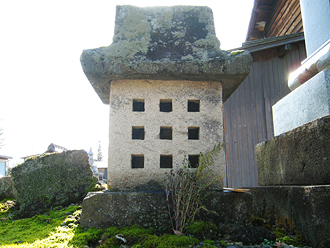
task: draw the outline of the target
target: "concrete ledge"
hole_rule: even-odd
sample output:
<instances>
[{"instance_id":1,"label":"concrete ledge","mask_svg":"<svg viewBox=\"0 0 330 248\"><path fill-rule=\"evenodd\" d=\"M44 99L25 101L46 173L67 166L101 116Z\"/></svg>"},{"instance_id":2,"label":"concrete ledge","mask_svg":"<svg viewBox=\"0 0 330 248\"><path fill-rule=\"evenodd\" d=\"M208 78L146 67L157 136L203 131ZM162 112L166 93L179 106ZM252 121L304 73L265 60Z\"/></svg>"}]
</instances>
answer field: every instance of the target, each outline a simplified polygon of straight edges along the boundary
<instances>
[{"instance_id":1,"label":"concrete ledge","mask_svg":"<svg viewBox=\"0 0 330 248\"><path fill-rule=\"evenodd\" d=\"M250 188L250 194L242 193L235 193L213 192L204 199L204 205L210 210L216 212L216 214L203 211L195 218L214 223L219 228L220 232L233 230L240 226L251 225L252 216L263 218L271 221L271 224L275 224L293 232L302 234L311 247L328 247L320 245L330 239L330 185L324 186L286 186L258 187ZM165 204L165 192L109 192L105 191L103 192L92 192L88 194L83 203L83 209L81 219L81 224L85 227L100 227L105 228L111 226L128 226L136 224L146 228L153 227L159 233L171 233L171 227Z\"/></svg>"},{"instance_id":2,"label":"concrete ledge","mask_svg":"<svg viewBox=\"0 0 330 248\"><path fill-rule=\"evenodd\" d=\"M171 226L168 215L166 212L165 201L165 192L114 192L102 191L100 192L90 192L85 198L82 205L81 225L88 228L91 227L98 227L105 228L111 226L127 226L138 225L144 228L154 227L159 233L167 233L171 232Z\"/></svg>"},{"instance_id":3,"label":"concrete ledge","mask_svg":"<svg viewBox=\"0 0 330 248\"><path fill-rule=\"evenodd\" d=\"M253 200L253 215L262 218L271 220L271 222L288 229L300 233L312 247L330 247L322 243L326 244L330 238L330 185L323 186L290 186L268 187L260 187L250 188Z\"/></svg>"},{"instance_id":4,"label":"concrete ledge","mask_svg":"<svg viewBox=\"0 0 330 248\"><path fill-rule=\"evenodd\" d=\"M277 136L316 119L330 114L330 70L324 70L293 91L275 104L272 108L273 112L274 132L275 136Z\"/></svg>"},{"instance_id":5,"label":"concrete ledge","mask_svg":"<svg viewBox=\"0 0 330 248\"><path fill-rule=\"evenodd\" d=\"M145 228L153 227L158 233L172 233L171 226L165 202L165 192L110 192L105 191L101 192L92 192L87 195L83 202L81 220L81 225L85 227L95 227L124 226L139 225ZM217 224L220 229L228 228L227 230L232 229L241 225L245 225L251 222L251 209L252 197L248 194L241 194L217 192L213 192L204 200L204 204L208 209L216 212L217 214L201 211L197 218Z\"/></svg>"},{"instance_id":6,"label":"concrete ledge","mask_svg":"<svg viewBox=\"0 0 330 248\"><path fill-rule=\"evenodd\" d=\"M330 184L330 116L327 116L313 121L265 142L259 143L256 147L258 174L258 181L260 186L281 185L321 185Z\"/></svg>"}]
</instances>

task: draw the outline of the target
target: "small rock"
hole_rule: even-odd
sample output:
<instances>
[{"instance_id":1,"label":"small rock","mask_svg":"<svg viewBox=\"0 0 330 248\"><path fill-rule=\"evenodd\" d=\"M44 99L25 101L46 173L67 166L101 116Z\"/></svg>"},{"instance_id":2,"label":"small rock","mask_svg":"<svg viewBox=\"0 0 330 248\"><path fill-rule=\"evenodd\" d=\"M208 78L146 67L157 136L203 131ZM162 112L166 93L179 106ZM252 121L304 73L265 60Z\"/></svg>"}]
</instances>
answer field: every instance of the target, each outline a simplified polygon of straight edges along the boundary
<instances>
[{"instance_id":1,"label":"small rock","mask_svg":"<svg viewBox=\"0 0 330 248\"><path fill-rule=\"evenodd\" d=\"M65 226L66 224L65 220L62 224L62 226Z\"/></svg>"}]
</instances>

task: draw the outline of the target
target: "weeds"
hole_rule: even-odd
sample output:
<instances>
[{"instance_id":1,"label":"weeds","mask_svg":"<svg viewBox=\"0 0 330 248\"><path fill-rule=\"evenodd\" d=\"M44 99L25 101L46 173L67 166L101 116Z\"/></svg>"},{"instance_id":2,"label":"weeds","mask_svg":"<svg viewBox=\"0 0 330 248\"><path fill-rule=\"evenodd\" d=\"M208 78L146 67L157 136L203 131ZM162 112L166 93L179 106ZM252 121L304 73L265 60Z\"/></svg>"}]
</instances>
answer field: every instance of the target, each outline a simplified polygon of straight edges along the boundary
<instances>
[{"instance_id":1,"label":"weeds","mask_svg":"<svg viewBox=\"0 0 330 248\"><path fill-rule=\"evenodd\" d=\"M172 170L167 174L167 178L165 182L166 200L169 215L174 233L179 234L183 233L188 225L193 221L197 212L202 209L207 210L204 205L201 204L202 200L208 195L204 193L209 187L218 183L222 179L219 175L215 175L211 167L214 166L214 158L224 145L220 144L213 147L213 149L200 154L198 166L196 169L191 169L189 161L186 156L183 162L183 168L176 171Z\"/></svg>"}]
</instances>

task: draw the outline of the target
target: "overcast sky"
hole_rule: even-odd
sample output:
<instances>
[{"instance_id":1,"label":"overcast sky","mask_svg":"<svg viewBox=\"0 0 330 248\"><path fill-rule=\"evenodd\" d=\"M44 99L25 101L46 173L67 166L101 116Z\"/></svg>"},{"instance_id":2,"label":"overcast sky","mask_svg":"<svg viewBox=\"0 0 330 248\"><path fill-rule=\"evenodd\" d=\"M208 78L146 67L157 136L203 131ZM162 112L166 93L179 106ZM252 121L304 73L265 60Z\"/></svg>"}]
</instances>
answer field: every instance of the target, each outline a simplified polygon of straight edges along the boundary
<instances>
[{"instance_id":1,"label":"overcast sky","mask_svg":"<svg viewBox=\"0 0 330 248\"><path fill-rule=\"evenodd\" d=\"M70 149L88 149L93 146L93 151L97 154L97 144L100 140L105 154L108 146L108 123L109 107L101 102L82 71L80 63L80 56L83 50L111 45L115 18L115 6L128 4L142 7L149 6L155 6L155 1L121 1L107 0L79 1L62 0L52 1L48 0L36 1L31 0L13 1L8 0L0 2L0 47L1 51L0 88L0 127L4 128L5 145L0 151L1 155L12 156L14 164L19 157L45 152L51 142ZM206 0L202 1L186 0L168 0L160 5L205 5L211 7L214 14L216 33L221 43L221 49L227 49L240 47L245 38L254 0Z\"/></svg>"}]
</instances>

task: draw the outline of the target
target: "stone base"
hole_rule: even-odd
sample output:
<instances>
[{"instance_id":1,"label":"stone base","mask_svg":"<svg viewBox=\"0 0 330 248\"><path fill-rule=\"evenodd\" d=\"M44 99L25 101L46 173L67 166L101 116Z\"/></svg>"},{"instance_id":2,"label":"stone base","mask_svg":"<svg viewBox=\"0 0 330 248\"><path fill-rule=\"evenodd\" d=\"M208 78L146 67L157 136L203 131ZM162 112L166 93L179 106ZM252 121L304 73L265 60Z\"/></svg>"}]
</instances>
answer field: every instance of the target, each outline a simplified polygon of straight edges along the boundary
<instances>
[{"instance_id":1,"label":"stone base","mask_svg":"<svg viewBox=\"0 0 330 248\"><path fill-rule=\"evenodd\" d=\"M330 184L330 116L327 116L313 121L265 142L259 143L256 147L258 174L258 182L260 186L281 185L321 185Z\"/></svg>"},{"instance_id":2,"label":"stone base","mask_svg":"<svg viewBox=\"0 0 330 248\"><path fill-rule=\"evenodd\" d=\"M274 132L275 136L277 136L302 125L316 119L330 114L330 70L324 70L293 91L288 95L276 103L272 108L273 112Z\"/></svg>"},{"instance_id":3,"label":"stone base","mask_svg":"<svg viewBox=\"0 0 330 248\"><path fill-rule=\"evenodd\" d=\"M271 221L271 224L275 224L297 234L302 234L307 242L313 247L327 247L320 244L330 241L330 185L324 186L286 186L258 187L250 188L250 194L244 193L236 193L212 192L203 202L208 209L217 213L201 211L196 218L205 221L210 221L216 225L221 233L225 231L231 231L240 226L251 225L252 216L263 218ZM166 206L165 205L165 192L104 192L92 192L88 194L83 203L83 209L81 219L81 224L85 227L100 227L105 228L111 226L130 226L135 224L146 228L153 227L158 234L168 233L172 233Z\"/></svg>"},{"instance_id":4,"label":"stone base","mask_svg":"<svg viewBox=\"0 0 330 248\"><path fill-rule=\"evenodd\" d=\"M252 209L254 216L269 220L279 226L301 234L310 246L317 248L329 247L330 239L330 185L324 186L287 186L265 187L259 187L251 188L250 191L252 195L253 208Z\"/></svg>"},{"instance_id":5,"label":"stone base","mask_svg":"<svg viewBox=\"0 0 330 248\"><path fill-rule=\"evenodd\" d=\"M145 228L154 227L157 233L172 233L170 221L165 200L165 192L112 192L104 191L102 192L90 192L83 201L81 220L81 225L85 227L100 227L105 228L111 226L125 226L138 225ZM252 198L250 194L239 194L233 193L213 192L204 201L204 205L210 210L214 211L218 214L202 211L197 218L215 223L221 229L231 230L239 226L251 223L251 200Z\"/></svg>"}]
</instances>

